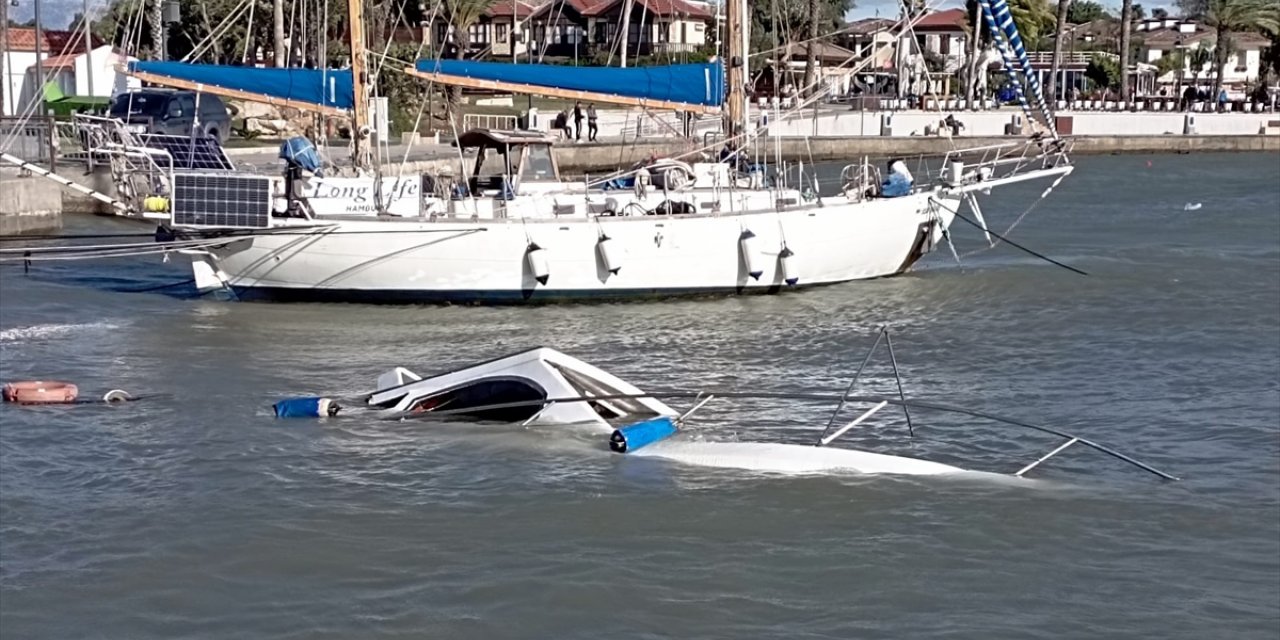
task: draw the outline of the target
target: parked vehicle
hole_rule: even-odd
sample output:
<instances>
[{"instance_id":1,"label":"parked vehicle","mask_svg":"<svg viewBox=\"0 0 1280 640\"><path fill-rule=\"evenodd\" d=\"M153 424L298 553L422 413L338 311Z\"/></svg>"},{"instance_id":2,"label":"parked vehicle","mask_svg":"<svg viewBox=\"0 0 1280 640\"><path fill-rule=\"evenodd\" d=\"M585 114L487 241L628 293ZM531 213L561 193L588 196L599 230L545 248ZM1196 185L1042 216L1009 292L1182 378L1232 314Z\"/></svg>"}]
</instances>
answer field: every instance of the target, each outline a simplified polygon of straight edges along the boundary
<instances>
[{"instance_id":1,"label":"parked vehicle","mask_svg":"<svg viewBox=\"0 0 1280 640\"><path fill-rule=\"evenodd\" d=\"M154 133L176 135L189 135L194 131L225 142L231 130L231 117L222 99L215 95L179 90L149 88L120 94L112 99L110 115L123 121L130 130L136 133Z\"/></svg>"}]
</instances>

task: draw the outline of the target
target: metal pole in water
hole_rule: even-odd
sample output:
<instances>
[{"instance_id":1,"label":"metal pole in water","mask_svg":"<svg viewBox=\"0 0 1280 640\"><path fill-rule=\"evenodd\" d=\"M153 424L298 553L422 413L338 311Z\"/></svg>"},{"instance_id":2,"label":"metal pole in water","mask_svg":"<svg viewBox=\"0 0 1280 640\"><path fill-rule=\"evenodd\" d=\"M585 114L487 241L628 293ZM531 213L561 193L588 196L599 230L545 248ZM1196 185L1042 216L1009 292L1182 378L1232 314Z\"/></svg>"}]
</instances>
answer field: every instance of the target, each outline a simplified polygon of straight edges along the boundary
<instances>
[{"instance_id":1,"label":"metal pole in water","mask_svg":"<svg viewBox=\"0 0 1280 640\"><path fill-rule=\"evenodd\" d=\"M1034 462L1026 466L1014 474L1017 477L1021 477L1026 473L1047 460L1079 441L1079 438L1073 437L1071 439L1040 458Z\"/></svg>"},{"instance_id":2,"label":"metal pole in water","mask_svg":"<svg viewBox=\"0 0 1280 640\"><path fill-rule=\"evenodd\" d=\"M824 438L820 441L820 445L824 446L833 441L853 427L856 426L887 405L888 401L882 401L873 407L848 424L829 436Z\"/></svg>"},{"instance_id":3,"label":"metal pole in water","mask_svg":"<svg viewBox=\"0 0 1280 640\"><path fill-rule=\"evenodd\" d=\"M902 385L898 367L892 344L891 336L886 326L885 331L886 342L892 365L898 390L899 398L903 403L902 406L907 422L910 437L914 438L914 433L913 426L909 410L905 400L905 396Z\"/></svg>"},{"instance_id":4,"label":"metal pole in water","mask_svg":"<svg viewBox=\"0 0 1280 640\"><path fill-rule=\"evenodd\" d=\"M822 445L822 440L833 425L835 420L847 402L847 397L856 384L862 372L874 353L881 340L885 335L887 327L882 325L879 330L875 341L857 370L845 391L841 396L840 401L819 438L819 442L818 446Z\"/></svg>"}]
</instances>

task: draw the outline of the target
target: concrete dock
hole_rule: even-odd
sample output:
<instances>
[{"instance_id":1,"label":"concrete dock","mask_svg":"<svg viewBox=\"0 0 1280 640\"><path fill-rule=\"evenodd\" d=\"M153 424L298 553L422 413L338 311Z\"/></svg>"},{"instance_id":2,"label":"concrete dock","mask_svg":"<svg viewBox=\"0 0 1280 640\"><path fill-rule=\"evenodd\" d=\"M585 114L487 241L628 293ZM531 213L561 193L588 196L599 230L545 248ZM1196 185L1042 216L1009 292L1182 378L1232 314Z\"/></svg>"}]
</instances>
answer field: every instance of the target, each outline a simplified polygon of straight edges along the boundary
<instances>
[{"instance_id":1,"label":"concrete dock","mask_svg":"<svg viewBox=\"0 0 1280 640\"><path fill-rule=\"evenodd\" d=\"M63 190L58 185L37 176L22 176L18 170L2 169L0 173L0 236L55 231L62 228Z\"/></svg>"}]
</instances>

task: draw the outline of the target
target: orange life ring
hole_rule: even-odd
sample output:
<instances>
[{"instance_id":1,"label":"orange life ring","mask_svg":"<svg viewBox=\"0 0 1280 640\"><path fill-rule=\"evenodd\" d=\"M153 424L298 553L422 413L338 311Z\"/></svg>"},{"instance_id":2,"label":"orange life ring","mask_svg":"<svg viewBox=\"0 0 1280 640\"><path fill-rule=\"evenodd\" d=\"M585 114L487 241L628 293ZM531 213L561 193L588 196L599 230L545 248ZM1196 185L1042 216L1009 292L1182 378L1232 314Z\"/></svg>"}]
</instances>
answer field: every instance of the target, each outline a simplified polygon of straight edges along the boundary
<instances>
[{"instance_id":1,"label":"orange life ring","mask_svg":"<svg viewBox=\"0 0 1280 640\"><path fill-rule=\"evenodd\" d=\"M78 394L78 388L74 384L55 381L23 381L5 384L2 389L3 401L24 404L63 404L75 402Z\"/></svg>"}]
</instances>

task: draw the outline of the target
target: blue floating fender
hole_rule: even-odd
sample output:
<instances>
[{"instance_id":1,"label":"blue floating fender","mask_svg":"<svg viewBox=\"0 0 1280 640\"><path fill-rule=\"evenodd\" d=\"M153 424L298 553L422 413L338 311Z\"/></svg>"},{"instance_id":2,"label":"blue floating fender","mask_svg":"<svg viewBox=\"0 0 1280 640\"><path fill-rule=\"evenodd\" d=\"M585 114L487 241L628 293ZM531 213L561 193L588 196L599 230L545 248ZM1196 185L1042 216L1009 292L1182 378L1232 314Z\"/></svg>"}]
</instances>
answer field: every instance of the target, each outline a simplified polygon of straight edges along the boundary
<instances>
[{"instance_id":1,"label":"blue floating fender","mask_svg":"<svg viewBox=\"0 0 1280 640\"><path fill-rule=\"evenodd\" d=\"M273 405L276 418L314 417L329 417L336 416L341 409L338 403L328 398L318 397L302 397L282 400Z\"/></svg>"},{"instance_id":2,"label":"blue floating fender","mask_svg":"<svg viewBox=\"0 0 1280 640\"><path fill-rule=\"evenodd\" d=\"M648 445L662 440L675 434L678 430L673 417L658 417L619 428L613 432L610 438L610 448L614 451L620 453L634 452Z\"/></svg>"}]
</instances>

